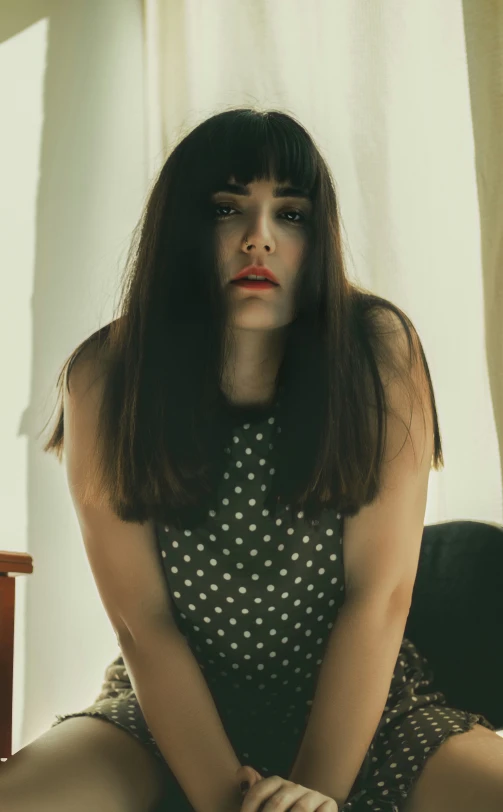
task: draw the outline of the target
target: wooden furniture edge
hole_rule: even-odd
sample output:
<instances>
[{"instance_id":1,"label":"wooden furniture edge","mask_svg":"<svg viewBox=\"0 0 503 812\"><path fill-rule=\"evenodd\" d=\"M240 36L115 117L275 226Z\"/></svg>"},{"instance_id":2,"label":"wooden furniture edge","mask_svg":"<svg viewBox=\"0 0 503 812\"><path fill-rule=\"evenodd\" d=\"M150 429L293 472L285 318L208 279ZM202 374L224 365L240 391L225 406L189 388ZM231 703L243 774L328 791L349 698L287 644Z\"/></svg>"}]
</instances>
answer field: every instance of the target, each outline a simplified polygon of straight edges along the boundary
<instances>
[{"instance_id":1,"label":"wooden furniture edge","mask_svg":"<svg viewBox=\"0 0 503 812\"><path fill-rule=\"evenodd\" d=\"M33 563L32 556L28 554L9 551L0 551L0 759L4 760L10 758L12 749L13 676L14 654L15 590L15 577L21 575L33 573Z\"/></svg>"},{"instance_id":2,"label":"wooden furniture edge","mask_svg":"<svg viewBox=\"0 0 503 812\"><path fill-rule=\"evenodd\" d=\"M24 553L5 551L0 550L0 576L10 575L15 576L19 574L31 574L33 571L33 560L31 555Z\"/></svg>"}]
</instances>

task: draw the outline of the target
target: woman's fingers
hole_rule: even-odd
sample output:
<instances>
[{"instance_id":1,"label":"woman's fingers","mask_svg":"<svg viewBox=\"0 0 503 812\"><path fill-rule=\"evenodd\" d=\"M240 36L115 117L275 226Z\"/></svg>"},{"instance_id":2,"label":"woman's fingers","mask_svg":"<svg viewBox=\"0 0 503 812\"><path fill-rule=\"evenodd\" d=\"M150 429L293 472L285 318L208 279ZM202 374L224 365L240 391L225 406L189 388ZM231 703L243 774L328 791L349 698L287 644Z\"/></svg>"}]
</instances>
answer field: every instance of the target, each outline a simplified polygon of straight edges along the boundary
<instances>
[{"instance_id":1,"label":"woman's fingers","mask_svg":"<svg viewBox=\"0 0 503 812\"><path fill-rule=\"evenodd\" d=\"M239 785L243 782L248 782L249 786L242 791L245 793L255 784L263 779L263 778L254 768L249 765L243 765L237 770L236 775L237 780Z\"/></svg>"}]
</instances>

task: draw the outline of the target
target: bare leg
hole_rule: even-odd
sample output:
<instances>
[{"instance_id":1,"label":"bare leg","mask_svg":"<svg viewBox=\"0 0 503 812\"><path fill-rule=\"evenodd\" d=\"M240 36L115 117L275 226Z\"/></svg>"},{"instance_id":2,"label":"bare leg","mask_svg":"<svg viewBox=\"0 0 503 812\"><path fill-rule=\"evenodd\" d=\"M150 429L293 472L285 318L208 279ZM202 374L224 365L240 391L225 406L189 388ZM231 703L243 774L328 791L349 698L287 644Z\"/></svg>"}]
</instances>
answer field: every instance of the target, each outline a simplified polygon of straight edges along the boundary
<instances>
[{"instance_id":1,"label":"bare leg","mask_svg":"<svg viewBox=\"0 0 503 812\"><path fill-rule=\"evenodd\" d=\"M503 808L503 739L496 733L483 726L477 724L472 730L452 736L443 743L427 762L408 800L403 812L500 812Z\"/></svg>"},{"instance_id":2,"label":"bare leg","mask_svg":"<svg viewBox=\"0 0 503 812\"><path fill-rule=\"evenodd\" d=\"M104 720L91 717L79 717L69 719L51 728L0 765L0 795L2 812L71 812L87 812L91 809L98 809L102 812L153 812L162 797L166 785L163 765L137 740L127 732Z\"/></svg>"}]
</instances>

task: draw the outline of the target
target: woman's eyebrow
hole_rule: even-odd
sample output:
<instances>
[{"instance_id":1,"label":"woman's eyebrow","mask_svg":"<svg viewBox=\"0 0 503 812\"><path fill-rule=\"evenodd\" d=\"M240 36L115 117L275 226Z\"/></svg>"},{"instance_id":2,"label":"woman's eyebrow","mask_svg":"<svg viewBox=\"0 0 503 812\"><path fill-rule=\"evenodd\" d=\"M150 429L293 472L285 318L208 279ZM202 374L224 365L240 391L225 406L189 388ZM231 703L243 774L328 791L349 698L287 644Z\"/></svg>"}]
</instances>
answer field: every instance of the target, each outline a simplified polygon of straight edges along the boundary
<instances>
[{"instance_id":1,"label":"woman's eyebrow","mask_svg":"<svg viewBox=\"0 0 503 812\"><path fill-rule=\"evenodd\" d=\"M306 190L290 186L278 185L273 190L273 197L277 198L292 197L306 200L310 202L311 200L310 196ZM245 196L249 197L251 193L248 187L241 184L231 183L224 183L222 187L212 193L215 195L221 192L228 192L240 196Z\"/></svg>"}]
</instances>

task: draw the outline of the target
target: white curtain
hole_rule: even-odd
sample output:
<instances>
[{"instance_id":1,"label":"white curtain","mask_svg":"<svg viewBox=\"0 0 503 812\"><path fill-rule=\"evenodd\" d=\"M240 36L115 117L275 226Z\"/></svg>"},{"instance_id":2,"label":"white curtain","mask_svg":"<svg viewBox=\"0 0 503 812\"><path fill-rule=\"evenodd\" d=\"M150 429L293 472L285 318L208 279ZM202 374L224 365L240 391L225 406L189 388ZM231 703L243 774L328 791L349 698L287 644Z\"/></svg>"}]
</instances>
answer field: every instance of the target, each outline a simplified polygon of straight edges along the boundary
<instances>
[{"instance_id":1,"label":"white curtain","mask_svg":"<svg viewBox=\"0 0 503 812\"><path fill-rule=\"evenodd\" d=\"M78 343L112 317L119 275L143 204L148 177L145 158L142 0L0 0L0 278L2 285L0 300L0 506L1 526L0 549L28 553L33 556L34 574L16 578L13 744L14 753L49 727L55 715L86 707L98 695L106 665L116 654L118 644L101 602L87 559L63 468L52 455L42 454L40 433L55 404L57 374L65 358Z\"/></svg>"},{"instance_id":2,"label":"white curtain","mask_svg":"<svg viewBox=\"0 0 503 812\"><path fill-rule=\"evenodd\" d=\"M202 119L229 107L248 105L260 109L279 109L297 116L315 138L333 173L342 213L347 264L351 277L402 307L412 319L422 339L433 379L444 447L445 469L431 473L426 523L458 518L502 522L503 399L502 148L503 4L494 0L442 0L273 0L144 0L145 65L149 172L152 179L177 141Z\"/></svg>"}]
</instances>

